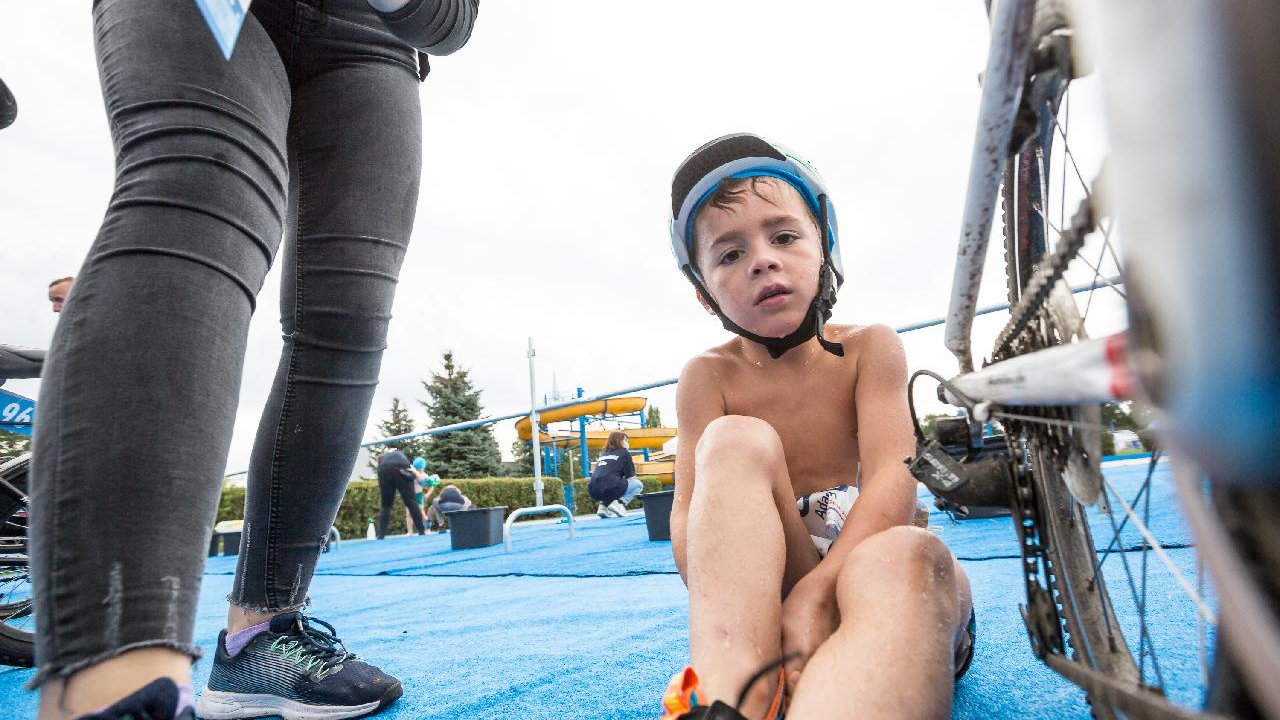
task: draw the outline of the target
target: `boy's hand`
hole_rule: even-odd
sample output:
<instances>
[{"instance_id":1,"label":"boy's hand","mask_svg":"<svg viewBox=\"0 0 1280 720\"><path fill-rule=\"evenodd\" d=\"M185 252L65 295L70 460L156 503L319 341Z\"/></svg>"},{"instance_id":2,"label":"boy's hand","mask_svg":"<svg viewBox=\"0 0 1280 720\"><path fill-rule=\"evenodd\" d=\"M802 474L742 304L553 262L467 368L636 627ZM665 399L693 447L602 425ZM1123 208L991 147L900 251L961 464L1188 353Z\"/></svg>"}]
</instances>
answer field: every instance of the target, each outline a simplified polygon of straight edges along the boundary
<instances>
[{"instance_id":1,"label":"boy's hand","mask_svg":"<svg viewBox=\"0 0 1280 720\"><path fill-rule=\"evenodd\" d=\"M835 597L835 577L820 566L799 581L785 599L782 608L782 648L784 656L793 656L785 664L785 680L788 693L794 693L801 672L813 654L834 632L838 625L838 609Z\"/></svg>"}]
</instances>

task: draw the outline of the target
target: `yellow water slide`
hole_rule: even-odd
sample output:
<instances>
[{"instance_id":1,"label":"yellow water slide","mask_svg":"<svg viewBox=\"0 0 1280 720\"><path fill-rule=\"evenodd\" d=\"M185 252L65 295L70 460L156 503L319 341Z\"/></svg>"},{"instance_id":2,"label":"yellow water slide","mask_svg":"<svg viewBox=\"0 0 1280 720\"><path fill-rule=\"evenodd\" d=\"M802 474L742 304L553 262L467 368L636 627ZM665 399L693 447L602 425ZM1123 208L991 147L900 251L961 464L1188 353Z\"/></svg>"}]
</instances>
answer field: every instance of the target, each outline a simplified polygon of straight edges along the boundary
<instances>
[{"instance_id":1,"label":"yellow water slide","mask_svg":"<svg viewBox=\"0 0 1280 720\"><path fill-rule=\"evenodd\" d=\"M544 424L575 420L583 416L634 413L643 410L648 402L645 397L614 397L613 398L574 404L539 413L539 421ZM676 436L676 428L634 428L622 430L627 435L630 448L634 450L661 450L666 443ZM539 443L564 447L577 446L579 442L579 433L555 433L539 432ZM589 449L604 449L610 430L589 430L586 435ZM527 442L532 439L531 424L527 416L516 421L515 428L520 440Z\"/></svg>"}]
</instances>

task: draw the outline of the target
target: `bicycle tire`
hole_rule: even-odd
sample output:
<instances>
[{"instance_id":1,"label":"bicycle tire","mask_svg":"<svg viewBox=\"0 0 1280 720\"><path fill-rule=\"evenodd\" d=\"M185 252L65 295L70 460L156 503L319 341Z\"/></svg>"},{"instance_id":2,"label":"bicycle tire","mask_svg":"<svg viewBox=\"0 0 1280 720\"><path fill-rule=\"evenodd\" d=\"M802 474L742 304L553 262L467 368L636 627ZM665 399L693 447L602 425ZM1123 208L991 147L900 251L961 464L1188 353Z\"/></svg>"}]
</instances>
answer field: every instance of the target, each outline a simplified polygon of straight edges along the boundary
<instances>
[{"instance_id":1,"label":"bicycle tire","mask_svg":"<svg viewBox=\"0 0 1280 720\"><path fill-rule=\"evenodd\" d=\"M1050 438L1067 445L1066 431L1056 427L1028 441L1031 502L1042 525L1040 540L1046 562L1046 589L1057 611L1058 628L1075 662L1136 686L1141 674L1119 627L1107 619L1114 616L1106 584L1098 579L1094 540L1083 509L1070 492L1064 478L1065 464L1061 447L1051 447ZM1009 303L1016 304L1047 251L1044 197L1049 196L1049 163L1059 102L1069 82L1068 76L1050 84L1037 103L1044 102L1035 129L1022 147L1014 148L1005 165L1001 194L1007 291ZM1037 39L1062 28L1065 20L1056 2L1037 3ZM1045 336L1051 345L1069 342L1076 329L1056 327L1052 316L1046 311L1042 322L1049 328ZM1090 696L1095 716L1105 720L1118 717L1117 711ZM1074 410L1059 410L1065 417L1078 413Z\"/></svg>"},{"instance_id":2,"label":"bicycle tire","mask_svg":"<svg viewBox=\"0 0 1280 720\"><path fill-rule=\"evenodd\" d=\"M31 667L34 662L34 632L9 624L8 620L29 617L33 611L32 601L28 600L11 603L0 603L0 664L21 667ZM30 454L5 463L0 469L0 477L20 494L16 497L6 488L0 485L0 526L11 528L10 520L21 510L26 507ZM25 535L27 523L23 522L16 528ZM24 574L29 583L29 566Z\"/></svg>"},{"instance_id":3,"label":"bicycle tire","mask_svg":"<svg viewBox=\"0 0 1280 720\"><path fill-rule=\"evenodd\" d=\"M1068 493L1060 468L1047 460L1062 449L1032 442L1030 469L1036 504L1044 526L1041 537L1051 570L1046 575L1073 660L1138 688L1143 680L1119 628L1108 628L1107 616L1113 616L1104 582L1097 579L1094 567L1095 547L1082 506ZM1015 304L1046 251L1044 222L1034 208L1047 208L1043 201L1049 190L1048 160L1053 140L1053 117L1049 114L1022 147L1015 148L1007 161L1001 193L1008 299ZM1274 488L1215 489L1214 509L1231 533L1235 554L1244 560L1270 600L1272 611L1280 615L1280 530L1272 520L1280 509L1280 491ZM1237 718L1263 717L1230 654L1249 651L1220 638L1209 679L1204 710ZM1090 697L1097 718L1117 717L1117 709ZM1064 341L1061 327L1047 333L1052 345ZM1278 137L1274 126L1270 133L1255 133L1255 138ZM1041 321L1051 325L1053 319L1047 315ZM1051 99L1049 105L1055 113L1058 105ZM1271 158L1277 157L1278 147L1272 147ZM1271 111L1270 118L1280 118L1280 112Z\"/></svg>"}]
</instances>

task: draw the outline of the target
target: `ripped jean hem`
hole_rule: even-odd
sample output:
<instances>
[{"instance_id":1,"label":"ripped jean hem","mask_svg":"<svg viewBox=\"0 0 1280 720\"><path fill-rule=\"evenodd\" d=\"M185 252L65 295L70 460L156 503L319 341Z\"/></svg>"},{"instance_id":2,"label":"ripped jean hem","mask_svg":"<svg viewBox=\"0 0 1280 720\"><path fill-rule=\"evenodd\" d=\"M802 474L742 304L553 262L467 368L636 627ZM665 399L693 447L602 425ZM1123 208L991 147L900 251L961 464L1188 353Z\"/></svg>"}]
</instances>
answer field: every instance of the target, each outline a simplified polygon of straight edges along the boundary
<instances>
[{"instance_id":1,"label":"ripped jean hem","mask_svg":"<svg viewBox=\"0 0 1280 720\"><path fill-rule=\"evenodd\" d=\"M165 639L157 639L134 642L61 667L46 665L39 667L35 675L24 687L28 690L36 690L45 682L51 678L64 679L88 667L111 659L129 651L147 648L166 648L188 655L192 660L193 665L204 654L199 646Z\"/></svg>"},{"instance_id":2,"label":"ripped jean hem","mask_svg":"<svg viewBox=\"0 0 1280 720\"><path fill-rule=\"evenodd\" d=\"M231 594L227 594L226 599L229 605L246 610L259 613L266 613L279 614L283 613L303 610L311 605L311 600L308 596L302 603L278 607L274 607L263 605L256 605L235 600Z\"/></svg>"}]
</instances>

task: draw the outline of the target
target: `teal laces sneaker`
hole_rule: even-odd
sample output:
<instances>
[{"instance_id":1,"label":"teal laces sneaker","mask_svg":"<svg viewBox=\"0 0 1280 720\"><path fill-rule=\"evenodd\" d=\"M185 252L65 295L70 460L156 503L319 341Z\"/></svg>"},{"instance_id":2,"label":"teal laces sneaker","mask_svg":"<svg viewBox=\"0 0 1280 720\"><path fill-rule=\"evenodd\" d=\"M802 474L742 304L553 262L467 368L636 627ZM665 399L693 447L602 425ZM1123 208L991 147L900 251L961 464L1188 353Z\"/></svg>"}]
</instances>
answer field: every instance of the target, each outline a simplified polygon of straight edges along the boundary
<instances>
[{"instance_id":1,"label":"teal laces sneaker","mask_svg":"<svg viewBox=\"0 0 1280 720\"><path fill-rule=\"evenodd\" d=\"M205 720L225 720L279 716L286 720L336 720L361 717L377 713L403 694L401 682L347 652L331 624L298 613L284 613L261 625L231 635L220 633L213 669L206 689L196 704L196 715Z\"/></svg>"}]
</instances>

